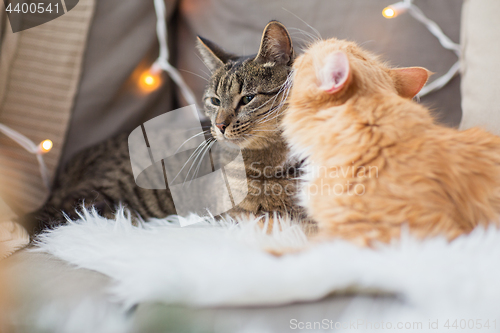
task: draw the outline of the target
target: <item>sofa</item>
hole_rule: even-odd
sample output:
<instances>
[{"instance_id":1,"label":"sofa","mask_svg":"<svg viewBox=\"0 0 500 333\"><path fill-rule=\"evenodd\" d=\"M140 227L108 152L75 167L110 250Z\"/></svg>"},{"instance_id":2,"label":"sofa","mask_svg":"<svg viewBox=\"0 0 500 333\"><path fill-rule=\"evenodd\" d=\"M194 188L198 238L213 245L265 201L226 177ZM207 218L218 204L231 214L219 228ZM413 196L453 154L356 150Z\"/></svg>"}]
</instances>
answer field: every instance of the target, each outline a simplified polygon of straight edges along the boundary
<instances>
[{"instance_id":1,"label":"sofa","mask_svg":"<svg viewBox=\"0 0 500 333\"><path fill-rule=\"evenodd\" d=\"M77 6L56 20L13 35L4 14L0 21L0 122L22 133L35 142L50 138L55 147L44 156L52 179L77 152L118 133L131 130L151 118L187 104L167 74L162 74L160 87L149 93L142 92L137 85L139 77L159 55L153 1L112 0L106 1L80 0ZM195 48L196 35L200 35L237 54L256 53L263 27L272 19L280 20L290 30L295 48L299 52L311 41L312 25L324 38L333 37L350 39L379 54L393 66L423 66L441 77L457 60L455 53L444 49L425 27L406 14L389 20L381 15L382 9L391 4L392 0L297 1L166 0L170 60L200 100L207 74ZM340 317L343 310L352 305L353 295L334 295L318 302L286 305L278 307L196 309L156 304L140 304L131 311L127 324L112 321L120 306L107 297L106 290L113 284L109 278L96 272L76 268L47 254L22 250L1 262L0 283L12 292L5 306L12 310L10 321L12 331L92 331L115 332L199 331L207 327L216 332L244 331L246 324L261 320L268 332L287 332L289 318L307 315L320 318L323 312L332 317ZM500 24L494 13L500 12L500 5L494 0L414 0L424 13L434 20L452 40L462 44L461 74L440 90L422 98L420 102L432 108L439 123L463 129L478 125L500 135L500 82L497 63L500 55ZM41 207L48 193L39 174L36 159L0 134L0 197L15 215L21 215ZM390 295L371 295L361 300L366 308L377 307L380 311L396 306L400 300ZM0 219L12 219L4 211L0 211ZM224 326L226 318L234 318Z\"/></svg>"}]
</instances>

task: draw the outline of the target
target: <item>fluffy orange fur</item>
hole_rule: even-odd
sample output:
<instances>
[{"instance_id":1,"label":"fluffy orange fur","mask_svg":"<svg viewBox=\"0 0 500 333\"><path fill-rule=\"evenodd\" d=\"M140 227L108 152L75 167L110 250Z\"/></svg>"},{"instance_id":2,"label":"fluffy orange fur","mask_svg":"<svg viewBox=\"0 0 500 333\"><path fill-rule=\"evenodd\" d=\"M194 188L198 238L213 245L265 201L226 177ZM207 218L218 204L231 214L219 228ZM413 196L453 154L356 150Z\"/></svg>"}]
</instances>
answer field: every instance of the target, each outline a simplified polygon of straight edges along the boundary
<instances>
[{"instance_id":1,"label":"fluffy orange fur","mask_svg":"<svg viewBox=\"0 0 500 333\"><path fill-rule=\"evenodd\" d=\"M428 73L424 68L391 69L370 53L362 49L354 43L335 39L316 42L295 61L294 78L288 109L283 120L284 134L294 152L306 157L310 166L301 194L302 202L311 218L317 222L320 237L347 239L363 245L371 245L373 241L386 242L399 235L404 225L408 225L411 233L420 237L444 235L450 240L470 231L476 226L498 221L500 210L500 138L478 128L460 131L435 124L428 109L411 100L427 81Z\"/></svg>"}]
</instances>

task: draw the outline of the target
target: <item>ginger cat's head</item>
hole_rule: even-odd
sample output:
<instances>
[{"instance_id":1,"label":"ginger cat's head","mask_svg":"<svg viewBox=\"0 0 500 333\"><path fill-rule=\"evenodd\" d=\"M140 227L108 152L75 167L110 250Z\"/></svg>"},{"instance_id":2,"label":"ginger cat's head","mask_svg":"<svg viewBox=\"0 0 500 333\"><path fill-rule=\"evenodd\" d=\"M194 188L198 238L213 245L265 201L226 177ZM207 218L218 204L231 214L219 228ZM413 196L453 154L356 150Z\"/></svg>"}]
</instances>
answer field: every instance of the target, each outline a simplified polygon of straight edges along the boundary
<instances>
[{"instance_id":1,"label":"ginger cat's head","mask_svg":"<svg viewBox=\"0 0 500 333\"><path fill-rule=\"evenodd\" d=\"M390 68L378 60L376 56L364 50L352 42L333 38L313 44L304 54L297 58L294 64L294 79L292 95L295 101L299 101L304 105L326 107L344 104L348 99L363 96L382 93L387 94L393 93L405 98L413 98L427 82L430 72L422 67L400 68Z\"/></svg>"},{"instance_id":2,"label":"ginger cat's head","mask_svg":"<svg viewBox=\"0 0 500 333\"><path fill-rule=\"evenodd\" d=\"M355 160L357 152L361 151L358 145L374 135L389 140L399 140L401 133L395 133L395 129L414 126L418 123L431 123L433 119L425 108L416 106L411 100L425 84L431 72L419 67L403 68L390 68L369 52L364 50L353 42L333 38L314 43L300 56L295 60L293 68L293 83L289 99L289 107L282 122L284 136L295 154L302 158L306 157L308 149L314 146L319 147L327 143L336 143L349 152L344 159ZM330 159L334 156L326 157L320 148L314 158ZM318 133L317 122L325 124L324 129ZM408 107L383 107L389 105L406 104ZM381 126L396 123L397 126Z\"/></svg>"}]
</instances>

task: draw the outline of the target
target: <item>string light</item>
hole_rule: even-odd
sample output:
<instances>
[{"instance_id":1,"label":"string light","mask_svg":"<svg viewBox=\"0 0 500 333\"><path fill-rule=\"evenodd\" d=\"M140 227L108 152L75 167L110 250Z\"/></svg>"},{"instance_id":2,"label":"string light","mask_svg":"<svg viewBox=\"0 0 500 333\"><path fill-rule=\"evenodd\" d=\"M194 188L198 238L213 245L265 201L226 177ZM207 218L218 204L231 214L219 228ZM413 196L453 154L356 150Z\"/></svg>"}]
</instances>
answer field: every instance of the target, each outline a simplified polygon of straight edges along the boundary
<instances>
[{"instance_id":1,"label":"string light","mask_svg":"<svg viewBox=\"0 0 500 333\"><path fill-rule=\"evenodd\" d=\"M410 8L411 4L412 3L404 2L400 2L395 4L394 4L387 7L382 11L382 15L386 18L389 19L394 18L404 13Z\"/></svg>"},{"instance_id":2,"label":"string light","mask_svg":"<svg viewBox=\"0 0 500 333\"><path fill-rule=\"evenodd\" d=\"M39 146L39 149L40 153L47 153L52 149L53 145L52 141L48 139L43 141L42 141Z\"/></svg>"},{"instance_id":3,"label":"string light","mask_svg":"<svg viewBox=\"0 0 500 333\"><path fill-rule=\"evenodd\" d=\"M149 86L153 85L155 82L155 81L152 75L147 75L144 80L145 84Z\"/></svg>"},{"instance_id":4,"label":"string light","mask_svg":"<svg viewBox=\"0 0 500 333\"><path fill-rule=\"evenodd\" d=\"M179 88L182 95L188 104L194 104L201 119L206 119L206 117L201 110L196 100L196 98L193 92L183 79L178 70L169 63L169 54L167 38L166 11L164 0L154 0L154 5L157 18L157 23L156 27L159 44L159 54L158 58L151 67L150 71L153 72L163 70L167 72L171 78Z\"/></svg>"},{"instance_id":5,"label":"string light","mask_svg":"<svg viewBox=\"0 0 500 333\"><path fill-rule=\"evenodd\" d=\"M30 139L18 132L5 125L0 123L0 132L2 133L16 142L28 152L36 155L37 160L39 164L41 177L44 184L46 188L50 190L50 176L47 168L44 162L42 155L52 149L53 145L52 140L45 140L41 142L38 146L34 143Z\"/></svg>"},{"instance_id":6,"label":"string light","mask_svg":"<svg viewBox=\"0 0 500 333\"><path fill-rule=\"evenodd\" d=\"M160 71L154 71L151 69L145 71L140 75L139 80L139 86L140 88L143 92L148 93L158 89L162 82L161 73Z\"/></svg>"},{"instance_id":7,"label":"string light","mask_svg":"<svg viewBox=\"0 0 500 333\"><path fill-rule=\"evenodd\" d=\"M157 33L160 46L160 55L150 69L142 73L139 79L139 85L143 91L148 92L156 90L162 83L160 72L164 70L168 72L173 80L179 87L183 96L189 104L195 104L202 117L204 117L201 113L193 93L184 81L178 71L168 62L169 54L167 44L167 35L165 18L166 16L166 10L163 0L154 0L155 9L157 16ZM455 43L448 38L434 21L428 19L418 7L413 4L413 0L405 0L389 6L383 9L382 14L385 18L390 19L394 18L408 11L416 19L425 25L428 29L440 42L443 47L453 51L460 57L461 52L460 45ZM0 123L0 131L18 143L29 152L35 154L39 163L42 179L46 187L50 190L50 184L48 171L41 155L48 152L52 149L53 145L51 140L44 140L37 146L29 139L23 135ZM421 97L446 85L458 72L460 67L457 61L446 74L430 83L425 86L417 96Z\"/></svg>"},{"instance_id":8,"label":"string light","mask_svg":"<svg viewBox=\"0 0 500 333\"><path fill-rule=\"evenodd\" d=\"M444 33L438 25L433 21L426 17L423 13L417 6L413 4L413 0L406 0L393 4L383 9L382 14L385 18L390 19L394 18L408 11L410 15L414 17L418 21L425 25L428 30L437 38L443 47L452 51L460 58L461 52L460 45L454 42L448 37ZM428 84L421 90L417 96L419 98L444 87L454 76L458 74L460 67L460 63L458 60L449 70L446 74Z\"/></svg>"},{"instance_id":9,"label":"string light","mask_svg":"<svg viewBox=\"0 0 500 333\"><path fill-rule=\"evenodd\" d=\"M172 79L179 87L182 94L189 104L195 104L201 119L205 117L197 103L193 92L187 85L178 71L168 62L169 56L167 39L166 16L166 10L164 0L154 0L155 11L157 18L157 35L160 46L160 53L158 58L153 64L150 69L142 73L139 78L139 86L145 92L151 92L157 89L162 83L161 76L161 70L167 71ZM38 161L42 180L46 187L50 190L50 176L47 168L44 162L42 155L52 150L53 144L51 140L44 140L38 146L25 136L7 126L0 123L0 132L4 134L16 142L30 153L35 154Z\"/></svg>"},{"instance_id":10,"label":"string light","mask_svg":"<svg viewBox=\"0 0 500 333\"><path fill-rule=\"evenodd\" d=\"M392 8L388 7L387 7L383 9L382 15L386 18L391 18L395 17L396 13L395 12Z\"/></svg>"}]
</instances>

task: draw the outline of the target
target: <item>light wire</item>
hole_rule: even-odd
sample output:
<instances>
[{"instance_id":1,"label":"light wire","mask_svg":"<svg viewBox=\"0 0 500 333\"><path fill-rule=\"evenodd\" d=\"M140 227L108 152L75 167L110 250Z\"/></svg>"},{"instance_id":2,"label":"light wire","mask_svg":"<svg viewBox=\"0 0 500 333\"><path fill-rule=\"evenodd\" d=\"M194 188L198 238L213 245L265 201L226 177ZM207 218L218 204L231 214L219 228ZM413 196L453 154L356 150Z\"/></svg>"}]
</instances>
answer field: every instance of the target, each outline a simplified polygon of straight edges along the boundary
<instances>
[{"instance_id":1,"label":"light wire","mask_svg":"<svg viewBox=\"0 0 500 333\"><path fill-rule=\"evenodd\" d=\"M35 154L39 164L40 172L43 182L46 188L50 190L50 176L42 156L42 152L38 145L37 145L31 140L25 136L18 132L5 125L0 123L0 131L7 136L17 143L27 151L30 153Z\"/></svg>"},{"instance_id":2,"label":"light wire","mask_svg":"<svg viewBox=\"0 0 500 333\"><path fill-rule=\"evenodd\" d=\"M177 85L188 104L194 104L202 119L205 117L201 112L194 94L185 82L179 72L168 62L169 56L167 37L166 14L166 10L164 0L154 0L154 5L157 18L156 30L159 43L159 57L151 67L151 72L157 72L161 70L165 70ZM46 188L50 190L50 176L42 156L42 152L36 144L27 137L5 125L0 123L0 131L17 143L27 151L35 155L39 164L41 177Z\"/></svg>"},{"instance_id":3,"label":"light wire","mask_svg":"<svg viewBox=\"0 0 500 333\"><path fill-rule=\"evenodd\" d=\"M433 21L431 20L414 4L414 0L405 0L391 6L396 6L400 5L408 10L410 15L420 22L425 25L428 30L435 36L443 47L454 52L459 59L461 55L461 49L459 44L453 42L449 37L445 35L441 28ZM440 89L446 85L459 73L460 67L460 60L458 61L451 66L447 73L424 86L421 91L417 95L418 98L422 97L430 93Z\"/></svg>"},{"instance_id":4,"label":"light wire","mask_svg":"<svg viewBox=\"0 0 500 333\"><path fill-rule=\"evenodd\" d=\"M153 64L151 68L151 72L157 72L161 69L165 70L180 89L183 96L188 104L194 104L200 116L205 117L201 112L201 110L192 91L183 79L178 70L169 63L169 56L167 36L166 11L164 0L153 0L157 18L157 23L156 28L159 45L159 57Z\"/></svg>"},{"instance_id":5,"label":"light wire","mask_svg":"<svg viewBox=\"0 0 500 333\"><path fill-rule=\"evenodd\" d=\"M177 85L188 104L194 104L201 117L205 117L202 113L196 100L195 95L183 79L178 70L169 63L169 54L167 37L166 14L166 10L164 0L154 0L154 5L157 18L157 23L156 28L159 45L159 56L150 69L155 72L161 69L167 72L172 79ZM425 16L421 10L413 2L413 0L405 0L399 4L404 4L410 14L418 21L425 25L430 32L437 38L443 47L454 52L459 58L461 54L460 45L451 41L437 24ZM0 132L1 132L16 142L27 151L36 155L39 164L41 176L44 184L50 191L50 177L42 156L42 152L36 144L28 138L20 133L0 123ZM419 98L440 89L450 82L457 74L460 68L460 63L458 60L449 70L446 74L426 85L417 95Z\"/></svg>"}]
</instances>

